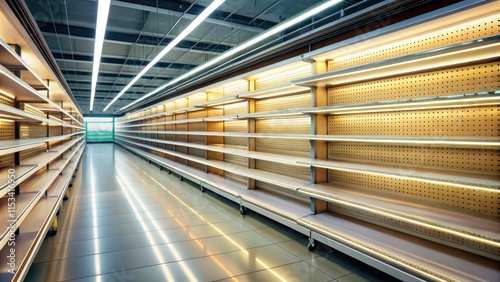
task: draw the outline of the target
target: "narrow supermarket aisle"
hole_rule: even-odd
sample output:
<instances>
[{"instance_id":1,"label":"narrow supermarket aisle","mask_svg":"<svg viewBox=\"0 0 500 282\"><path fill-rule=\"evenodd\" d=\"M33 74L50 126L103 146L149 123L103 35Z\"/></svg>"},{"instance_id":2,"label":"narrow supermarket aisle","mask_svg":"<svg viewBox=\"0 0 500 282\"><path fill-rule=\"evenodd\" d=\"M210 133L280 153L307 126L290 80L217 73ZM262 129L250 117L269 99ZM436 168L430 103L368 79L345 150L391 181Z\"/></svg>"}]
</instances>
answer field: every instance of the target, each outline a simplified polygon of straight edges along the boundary
<instances>
[{"instance_id":1,"label":"narrow supermarket aisle","mask_svg":"<svg viewBox=\"0 0 500 282\"><path fill-rule=\"evenodd\" d=\"M306 249L307 238L251 211L246 215L240 215L237 205L209 192L202 193L199 189L163 171L116 145L110 144L88 144L68 200L61 208L57 235L46 239L32 265L25 281L217 281L221 280L256 281L387 281L391 278L338 252L320 246L314 253Z\"/></svg>"}]
</instances>

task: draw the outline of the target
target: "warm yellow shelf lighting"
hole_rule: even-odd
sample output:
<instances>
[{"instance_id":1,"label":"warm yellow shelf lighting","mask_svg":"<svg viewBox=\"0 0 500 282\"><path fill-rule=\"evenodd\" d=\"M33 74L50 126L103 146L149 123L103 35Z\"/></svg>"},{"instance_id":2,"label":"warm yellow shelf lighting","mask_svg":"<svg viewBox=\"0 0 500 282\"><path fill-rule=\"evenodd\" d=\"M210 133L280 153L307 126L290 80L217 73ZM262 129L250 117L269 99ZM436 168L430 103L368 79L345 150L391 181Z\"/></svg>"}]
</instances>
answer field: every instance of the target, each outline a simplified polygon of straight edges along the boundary
<instances>
[{"instance_id":1,"label":"warm yellow shelf lighting","mask_svg":"<svg viewBox=\"0 0 500 282\"><path fill-rule=\"evenodd\" d=\"M351 246L375 257L379 257L386 261L393 263L402 267L408 269L433 281L439 281L444 282L448 280L444 279L445 275L438 273L425 271L420 268L418 268L411 265L415 265L408 261L404 261L400 258L396 258L387 254L382 253L382 252L355 241L351 239L348 239L341 235L327 230L323 227L319 228L316 226L302 220L299 220L299 224L303 226L312 230L316 230L320 229L319 233L338 241L347 246Z\"/></svg>"},{"instance_id":2,"label":"warm yellow shelf lighting","mask_svg":"<svg viewBox=\"0 0 500 282\"><path fill-rule=\"evenodd\" d=\"M16 97L15 96L0 89L0 95L4 96L4 98L7 98L12 101L15 100Z\"/></svg>"},{"instance_id":3,"label":"warm yellow shelf lighting","mask_svg":"<svg viewBox=\"0 0 500 282\"><path fill-rule=\"evenodd\" d=\"M462 188L471 189L481 190L496 193L500 193L500 190L496 188L489 188L476 185L457 183L459 182L453 182L437 180L432 179L423 177L393 174L393 173L382 172L370 171L359 169L348 168L340 166L332 165L327 165L315 163L311 163L297 162L300 164L308 164L315 167L330 169L338 171L351 172L355 173L359 173L367 175L388 177L405 180L419 181L433 184L451 186Z\"/></svg>"},{"instance_id":4,"label":"warm yellow shelf lighting","mask_svg":"<svg viewBox=\"0 0 500 282\"><path fill-rule=\"evenodd\" d=\"M485 61L497 58L500 56L499 50L500 46L500 35L496 35L485 38L418 53L395 58L369 64L325 73L308 78L300 79L294 81L295 84L305 86L325 86L329 87L362 81L366 81L415 73L468 64L475 62Z\"/></svg>"},{"instance_id":5,"label":"warm yellow shelf lighting","mask_svg":"<svg viewBox=\"0 0 500 282\"><path fill-rule=\"evenodd\" d=\"M402 41L398 41L394 43L374 48L371 48L368 50L356 53L349 54L338 57L333 58L335 62L340 64L344 61L348 61L357 58L365 56L382 52L387 52L387 50L392 50L396 49L401 46L407 46L412 44L415 42L424 42L433 37L438 38L443 36L443 34L448 34L456 32L457 30L464 29L466 30L470 28L475 26L480 25L485 22L492 21L496 21L500 18L500 14L496 14L491 16L477 19L467 22L461 24L453 25L452 27L424 33L424 34L418 36L412 37ZM346 49L351 51L351 48Z\"/></svg>"},{"instance_id":6,"label":"warm yellow shelf lighting","mask_svg":"<svg viewBox=\"0 0 500 282\"><path fill-rule=\"evenodd\" d=\"M329 202L333 202L338 203L342 205L352 207L357 209L366 211L405 222L408 222L422 227L431 229L435 231L442 232L460 237L466 239L491 246L496 248L500 248L500 243L490 240L451 229L427 223L417 220L411 218L406 216L402 216L379 209L365 206L365 205L353 203L349 201L322 196L318 194L305 189L299 188L298 191L314 198L318 198Z\"/></svg>"},{"instance_id":7,"label":"warm yellow shelf lighting","mask_svg":"<svg viewBox=\"0 0 500 282\"><path fill-rule=\"evenodd\" d=\"M305 113L324 114L349 114L366 113L381 112L398 111L419 110L445 108L452 108L483 106L500 104L500 93L487 93L485 94L468 94L438 97L421 98L395 101L385 101L372 103L348 105L331 106L319 108L305 112Z\"/></svg>"},{"instance_id":8,"label":"warm yellow shelf lighting","mask_svg":"<svg viewBox=\"0 0 500 282\"><path fill-rule=\"evenodd\" d=\"M46 114L37 108L31 105L26 103L25 105L24 103L24 106L33 110L43 115L44 115Z\"/></svg>"}]
</instances>

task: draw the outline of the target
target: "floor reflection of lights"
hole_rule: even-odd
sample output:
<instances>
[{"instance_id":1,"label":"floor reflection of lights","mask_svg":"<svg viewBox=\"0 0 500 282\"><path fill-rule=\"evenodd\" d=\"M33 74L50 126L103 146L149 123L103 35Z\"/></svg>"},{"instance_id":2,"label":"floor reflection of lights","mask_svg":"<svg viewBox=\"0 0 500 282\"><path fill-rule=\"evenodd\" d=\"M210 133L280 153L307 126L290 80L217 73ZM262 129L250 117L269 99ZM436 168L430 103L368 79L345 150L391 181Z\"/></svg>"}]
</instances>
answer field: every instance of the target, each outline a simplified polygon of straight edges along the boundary
<instances>
[{"instance_id":1,"label":"floor reflection of lights","mask_svg":"<svg viewBox=\"0 0 500 282\"><path fill-rule=\"evenodd\" d=\"M96 192L96 185L97 179L95 179L94 170L93 154L90 154L91 160L90 158L91 166L90 164L91 190L92 213L93 223L93 237L94 249L95 259L94 261L95 273L101 273L100 251L99 248L99 237L97 213ZM96 276L96 282L101 282L101 276Z\"/></svg>"},{"instance_id":2,"label":"floor reflection of lights","mask_svg":"<svg viewBox=\"0 0 500 282\"><path fill-rule=\"evenodd\" d=\"M221 230L211 223L195 210L178 197L153 177L126 158L123 159L129 163L139 171L140 171L164 190L168 193L180 203L191 211L208 225L210 226L226 239L249 257L249 252L244 248L232 239L226 234ZM285 279L273 270L262 260L255 256L254 260L281 281L287 281ZM228 271L221 262L217 260L214 256L210 256L219 266L235 280L238 279ZM203 246L193 235L188 232L188 234L202 249ZM174 217L174 218L187 232L187 229L178 219ZM155 219L150 218L154 225L156 224ZM135 198L139 202L141 201L135 194ZM148 214L148 213L145 207L142 207L144 211ZM207 252L208 255L212 255L208 251ZM179 260L179 262L183 262Z\"/></svg>"}]
</instances>

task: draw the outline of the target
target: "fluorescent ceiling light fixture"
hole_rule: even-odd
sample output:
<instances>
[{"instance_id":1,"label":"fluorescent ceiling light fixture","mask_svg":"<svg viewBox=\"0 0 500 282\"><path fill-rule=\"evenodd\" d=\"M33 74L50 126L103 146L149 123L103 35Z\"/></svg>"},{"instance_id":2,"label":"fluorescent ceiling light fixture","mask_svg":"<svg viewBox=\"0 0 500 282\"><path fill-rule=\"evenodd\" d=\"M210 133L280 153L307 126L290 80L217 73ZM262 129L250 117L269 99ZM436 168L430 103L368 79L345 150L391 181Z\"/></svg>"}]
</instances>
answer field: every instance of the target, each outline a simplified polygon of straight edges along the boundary
<instances>
[{"instance_id":1,"label":"fluorescent ceiling light fixture","mask_svg":"<svg viewBox=\"0 0 500 282\"><path fill-rule=\"evenodd\" d=\"M110 6L111 0L98 0L98 11L96 25L96 30L94 51L94 55L92 76L91 93L90 106L90 110L92 113L94 101L96 89L98 75L101 58L104 39L108 17Z\"/></svg>"},{"instance_id":2,"label":"fluorescent ceiling light fixture","mask_svg":"<svg viewBox=\"0 0 500 282\"><path fill-rule=\"evenodd\" d=\"M281 23L274 27L247 41L233 48L209 61L182 75L159 87L153 91L145 95L124 107L119 110L121 111L147 98L180 81L199 72L208 68L233 55L280 32L312 16L342 1L340 0L329 0L299 15Z\"/></svg>"},{"instance_id":3,"label":"fluorescent ceiling light fixture","mask_svg":"<svg viewBox=\"0 0 500 282\"><path fill-rule=\"evenodd\" d=\"M222 4L226 0L215 0L195 19L191 22L189 26L186 28L159 53L143 70L136 75L106 107L104 110L105 111L118 99L136 82L148 71L162 58L171 50L182 40L191 32L205 20L208 16Z\"/></svg>"}]
</instances>

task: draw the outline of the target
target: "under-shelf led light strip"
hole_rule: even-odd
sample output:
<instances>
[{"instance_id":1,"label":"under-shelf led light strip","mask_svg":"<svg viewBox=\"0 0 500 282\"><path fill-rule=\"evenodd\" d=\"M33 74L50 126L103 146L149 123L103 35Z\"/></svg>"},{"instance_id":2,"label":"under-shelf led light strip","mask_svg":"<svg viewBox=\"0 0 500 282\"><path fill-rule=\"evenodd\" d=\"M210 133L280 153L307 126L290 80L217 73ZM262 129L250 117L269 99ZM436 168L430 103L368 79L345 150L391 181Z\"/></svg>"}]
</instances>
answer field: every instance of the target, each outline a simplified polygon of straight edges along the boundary
<instances>
[{"instance_id":1,"label":"under-shelf led light strip","mask_svg":"<svg viewBox=\"0 0 500 282\"><path fill-rule=\"evenodd\" d=\"M178 44L182 40L197 27L215 10L226 0L215 0L196 18L176 37L155 57L150 63L129 82L120 92L104 109L105 111L117 100L135 83L148 71L162 58Z\"/></svg>"},{"instance_id":2,"label":"under-shelf led light strip","mask_svg":"<svg viewBox=\"0 0 500 282\"><path fill-rule=\"evenodd\" d=\"M330 7L342 1L340 0L329 0L299 15L281 23L276 26L241 44L233 48L209 61L159 87L153 91L145 95L122 108L118 111L122 111L147 98L184 79L202 71L241 51L266 39L298 23Z\"/></svg>"},{"instance_id":3,"label":"under-shelf led light strip","mask_svg":"<svg viewBox=\"0 0 500 282\"><path fill-rule=\"evenodd\" d=\"M94 56L92 76L91 92L90 105L90 111L93 112L93 107L95 96L97 82L100 64L104 39L110 6L111 0L98 0L98 11L96 25L96 33L94 49Z\"/></svg>"},{"instance_id":4,"label":"under-shelf led light strip","mask_svg":"<svg viewBox=\"0 0 500 282\"><path fill-rule=\"evenodd\" d=\"M370 212L380 215L389 217L398 220L411 223L422 227L431 229L439 232L443 232L480 243L489 245L490 246L498 248L500 247L500 243L492 240L480 237L476 235L471 235L464 232L459 231L441 226L428 223L405 216L399 215L379 209L366 206L364 206L361 204L353 203L347 200L325 197L309 191L299 188L298 191L314 198L321 198L326 201L331 202L337 203L343 205Z\"/></svg>"}]
</instances>

